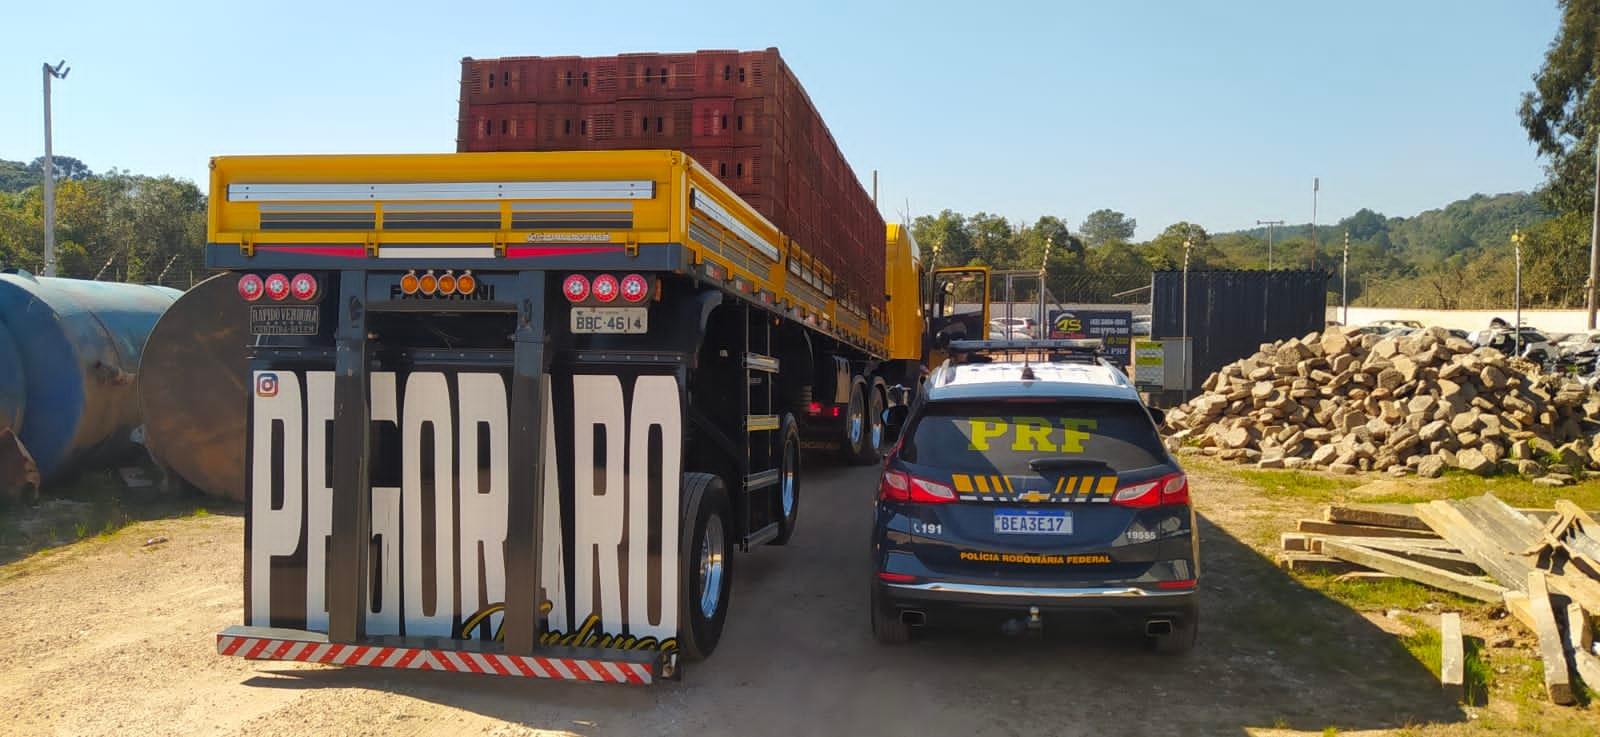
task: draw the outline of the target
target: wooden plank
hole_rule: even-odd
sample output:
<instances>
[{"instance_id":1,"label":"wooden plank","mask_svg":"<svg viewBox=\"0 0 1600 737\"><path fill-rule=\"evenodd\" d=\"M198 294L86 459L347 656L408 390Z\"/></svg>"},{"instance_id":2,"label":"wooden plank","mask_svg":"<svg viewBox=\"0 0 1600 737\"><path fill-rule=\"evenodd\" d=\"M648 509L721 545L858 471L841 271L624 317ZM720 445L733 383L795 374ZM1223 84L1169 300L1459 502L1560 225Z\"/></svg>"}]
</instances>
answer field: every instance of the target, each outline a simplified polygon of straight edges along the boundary
<instances>
[{"instance_id":1,"label":"wooden plank","mask_svg":"<svg viewBox=\"0 0 1600 737\"><path fill-rule=\"evenodd\" d=\"M1304 533L1313 533L1325 535L1363 537L1380 537L1430 539L1438 538L1434 532L1329 522L1318 520L1301 519L1297 523L1297 531Z\"/></svg>"},{"instance_id":2,"label":"wooden plank","mask_svg":"<svg viewBox=\"0 0 1600 737\"><path fill-rule=\"evenodd\" d=\"M1592 634L1586 613L1580 605L1573 601L1566 609L1567 645L1574 666L1583 682L1592 690L1600 690L1600 658L1595 655L1592 649Z\"/></svg>"},{"instance_id":3,"label":"wooden plank","mask_svg":"<svg viewBox=\"0 0 1600 737\"><path fill-rule=\"evenodd\" d=\"M1482 601L1500 603L1503 599L1504 587L1481 578L1472 577L1443 570L1396 555L1342 542L1334 538L1323 542L1324 555L1359 564L1366 567L1403 577L1420 583Z\"/></svg>"},{"instance_id":4,"label":"wooden plank","mask_svg":"<svg viewBox=\"0 0 1600 737\"><path fill-rule=\"evenodd\" d=\"M1455 547L1447 541L1437 537L1433 538L1367 537L1360 536L1328 535L1315 533L1282 533L1286 535L1294 535L1305 538L1313 553L1322 540L1332 538L1359 545L1388 549L1433 550L1448 552L1456 552Z\"/></svg>"},{"instance_id":5,"label":"wooden plank","mask_svg":"<svg viewBox=\"0 0 1600 737\"><path fill-rule=\"evenodd\" d=\"M1350 562L1323 555L1303 552L1281 552L1278 557L1278 565L1285 570L1297 572L1310 573L1342 574L1365 569L1361 566Z\"/></svg>"},{"instance_id":6,"label":"wooden plank","mask_svg":"<svg viewBox=\"0 0 1600 737\"><path fill-rule=\"evenodd\" d=\"M1418 514L1436 532L1479 565L1482 569L1508 590L1521 590L1526 585L1527 573L1533 568L1528 561L1512 554L1491 540L1474 521L1470 520L1453 503L1445 501L1435 501L1416 506Z\"/></svg>"},{"instance_id":7,"label":"wooden plank","mask_svg":"<svg viewBox=\"0 0 1600 737\"><path fill-rule=\"evenodd\" d=\"M1529 612L1538 641L1547 693L1553 703L1566 705L1577 703L1570 677L1570 666L1552 607L1544 572L1535 569L1529 573L1527 588Z\"/></svg>"},{"instance_id":8,"label":"wooden plank","mask_svg":"<svg viewBox=\"0 0 1600 737\"><path fill-rule=\"evenodd\" d=\"M1416 514L1412 504L1334 503L1324 509L1324 520L1330 522L1356 524L1423 531L1430 531L1428 527Z\"/></svg>"},{"instance_id":9,"label":"wooden plank","mask_svg":"<svg viewBox=\"0 0 1600 737\"><path fill-rule=\"evenodd\" d=\"M1280 534L1280 549L1285 551L1304 552L1310 552L1309 541L1311 536L1293 532L1285 532Z\"/></svg>"},{"instance_id":10,"label":"wooden plank","mask_svg":"<svg viewBox=\"0 0 1600 737\"><path fill-rule=\"evenodd\" d=\"M1441 642L1441 662L1440 679L1443 690L1457 701L1464 699L1465 695L1464 673L1465 669L1465 650L1460 613L1442 613L1440 622Z\"/></svg>"},{"instance_id":11,"label":"wooden plank","mask_svg":"<svg viewBox=\"0 0 1600 737\"><path fill-rule=\"evenodd\" d=\"M1354 571L1337 576L1336 580L1343 582L1397 580L1401 578L1392 574L1376 571L1362 570L1360 571Z\"/></svg>"},{"instance_id":12,"label":"wooden plank","mask_svg":"<svg viewBox=\"0 0 1600 737\"><path fill-rule=\"evenodd\" d=\"M1323 542L1329 539L1389 553L1446 570L1472 576L1484 575L1482 568L1464 554L1431 546L1415 545L1415 541L1399 538L1377 538L1327 537L1308 536L1309 552L1323 554Z\"/></svg>"},{"instance_id":13,"label":"wooden plank","mask_svg":"<svg viewBox=\"0 0 1600 737\"><path fill-rule=\"evenodd\" d=\"M1540 525L1490 494L1463 500L1457 503L1468 510L1480 513L1502 539L1502 543L1507 549L1518 553L1537 543L1542 538L1542 529Z\"/></svg>"}]
</instances>

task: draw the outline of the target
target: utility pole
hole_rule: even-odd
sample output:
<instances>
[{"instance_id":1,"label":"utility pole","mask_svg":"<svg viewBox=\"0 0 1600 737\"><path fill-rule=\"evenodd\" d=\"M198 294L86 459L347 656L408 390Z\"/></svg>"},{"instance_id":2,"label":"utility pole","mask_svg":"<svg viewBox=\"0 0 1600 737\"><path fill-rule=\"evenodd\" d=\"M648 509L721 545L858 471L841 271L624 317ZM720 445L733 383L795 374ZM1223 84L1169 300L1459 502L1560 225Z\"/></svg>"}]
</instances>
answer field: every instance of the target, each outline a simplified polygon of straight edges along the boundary
<instances>
[{"instance_id":1,"label":"utility pole","mask_svg":"<svg viewBox=\"0 0 1600 737\"><path fill-rule=\"evenodd\" d=\"M1190 252L1192 245L1192 238L1186 237L1184 242L1183 277L1181 292L1182 296L1181 325L1181 337L1180 346L1183 353L1182 369L1183 383L1183 401L1188 402L1191 384L1190 377L1190 362L1189 358L1191 350L1189 343L1187 314L1188 302L1188 279Z\"/></svg>"},{"instance_id":2,"label":"utility pole","mask_svg":"<svg viewBox=\"0 0 1600 737\"><path fill-rule=\"evenodd\" d=\"M1285 221L1281 220L1257 220L1256 225L1266 225L1268 228L1268 239L1269 271L1274 269L1273 244L1273 230L1275 226L1283 225Z\"/></svg>"},{"instance_id":3,"label":"utility pole","mask_svg":"<svg viewBox=\"0 0 1600 737\"><path fill-rule=\"evenodd\" d=\"M1597 307L1600 307L1600 136L1597 136L1595 151L1596 166L1591 244L1590 265L1586 299L1587 317L1587 329L1593 331L1597 325Z\"/></svg>"},{"instance_id":4,"label":"utility pole","mask_svg":"<svg viewBox=\"0 0 1600 737\"><path fill-rule=\"evenodd\" d=\"M1314 176L1313 183L1313 210L1311 224L1311 239L1313 244L1312 265L1313 271L1317 268L1319 252L1319 246L1316 229L1317 215L1317 205L1318 193L1320 189L1320 178Z\"/></svg>"},{"instance_id":5,"label":"utility pole","mask_svg":"<svg viewBox=\"0 0 1600 737\"><path fill-rule=\"evenodd\" d=\"M63 60L53 67L47 63L43 64L43 89L45 152L43 160L43 201L45 234L44 253L44 276L53 277L57 275L55 243L55 209L51 109L51 87L52 79L65 79L70 71Z\"/></svg>"},{"instance_id":6,"label":"utility pole","mask_svg":"<svg viewBox=\"0 0 1600 737\"><path fill-rule=\"evenodd\" d=\"M1514 327L1515 355L1520 357L1522 353L1522 346L1521 291L1521 247L1524 237L1517 228L1511 237L1514 247L1515 269L1515 322Z\"/></svg>"},{"instance_id":7,"label":"utility pole","mask_svg":"<svg viewBox=\"0 0 1600 737\"><path fill-rule=\"evenodd\" d=\"M1348 309L1348 268L1349 246L1349 234L1347 229L1344 234L1342 271L1341 282L1341 298L1342 314L1341 323L1347 326L1349 324Z\"/></svg>"}]
</instances>

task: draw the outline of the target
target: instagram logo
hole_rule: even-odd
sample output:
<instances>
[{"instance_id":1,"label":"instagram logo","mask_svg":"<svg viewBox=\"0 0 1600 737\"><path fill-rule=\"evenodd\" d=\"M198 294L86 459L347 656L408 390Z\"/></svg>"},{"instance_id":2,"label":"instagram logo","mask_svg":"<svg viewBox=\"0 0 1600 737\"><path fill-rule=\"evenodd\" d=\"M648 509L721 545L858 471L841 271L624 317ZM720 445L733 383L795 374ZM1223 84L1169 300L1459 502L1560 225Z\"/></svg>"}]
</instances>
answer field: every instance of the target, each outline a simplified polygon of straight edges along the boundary
<instances>
[{"instance_id":1,"label":"instagram logo","mask_svg":"<svg viewBox=\"0 0 1600 737\"><path fill-rule=\"evenodd\" d=\"M256 393L258 397L268 398L275 397L278 393L279 381L278 376L274 373L265 373L258 376L256 382Z\"/></svg>"}]
</instances>

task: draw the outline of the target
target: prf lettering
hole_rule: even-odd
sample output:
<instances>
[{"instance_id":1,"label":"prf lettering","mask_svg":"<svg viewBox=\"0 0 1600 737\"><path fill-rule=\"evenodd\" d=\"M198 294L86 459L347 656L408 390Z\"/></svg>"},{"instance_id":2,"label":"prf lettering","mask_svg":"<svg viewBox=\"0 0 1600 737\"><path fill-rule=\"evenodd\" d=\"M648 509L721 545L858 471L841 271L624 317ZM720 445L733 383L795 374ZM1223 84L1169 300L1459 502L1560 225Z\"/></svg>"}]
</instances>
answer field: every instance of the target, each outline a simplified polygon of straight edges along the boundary
<instances>
[{"instance_id":1,"label":"prf lettering","mask_svg":"<svg viewBox=\"0 0 1600 737\"><path fill-rule=\"evenodd\" d=\"M988 452L992 442L998 440L1003 443L1009 438L1011 451L1016 452L1045 452L1084 453L1083 443L1092 436L1089 431L1096 429L1097 421L1093 419L1061 418L1054 421L1040 417L1001 418L997 417L977 417L969 419L969 450Z\"/></svg>"}]
</instances>

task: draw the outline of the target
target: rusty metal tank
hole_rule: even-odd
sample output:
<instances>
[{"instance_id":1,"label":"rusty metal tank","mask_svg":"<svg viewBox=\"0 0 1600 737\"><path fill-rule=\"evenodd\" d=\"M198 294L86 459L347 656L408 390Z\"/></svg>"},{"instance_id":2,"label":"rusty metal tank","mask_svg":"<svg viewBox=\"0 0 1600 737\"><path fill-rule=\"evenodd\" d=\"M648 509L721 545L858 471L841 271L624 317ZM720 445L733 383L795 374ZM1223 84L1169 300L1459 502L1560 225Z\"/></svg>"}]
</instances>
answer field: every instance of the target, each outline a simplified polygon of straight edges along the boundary
<instances>
[{"instance_id":1,"label":"rusty metal tank","mask_svg":"<svg viewBox=\"0 0 1600 737\"><path fill-rule=\"evenodd\" d=\"M151 329L180 293L175 290L155 286L44 277L21 272L0 274L0 321L6 326L15 359L9 367L0 367L0 381L12 382L0 395L16 397L19 382L21 401L8 400L14 422L20 420L18 436L36 461L41 475L47 482L90 466L113 461L135 450L134 432L141 422L136 383L142 349Z\"/></svg>"},{"instance_id":2,"label":"rusty metal tank","mask_svg":"<svg viewBox=\"0 0 1600 737\"><path fill-rule=\"evenodd\" d=\"M243 501L248 387L246 349L250 341L247 306L236 292L237 276L221 275L204 281L183 294L156 325L148 340L141 364L140 401L145 419L145 442L150 452L166 467L206 494Z\"/></svg>"}]
</instances>

